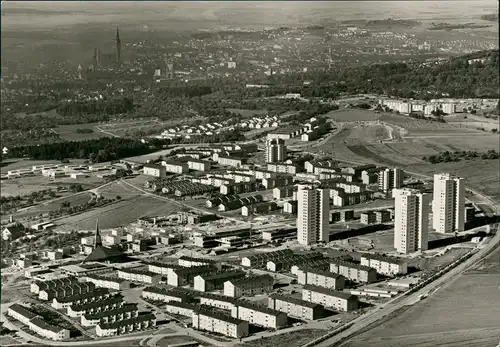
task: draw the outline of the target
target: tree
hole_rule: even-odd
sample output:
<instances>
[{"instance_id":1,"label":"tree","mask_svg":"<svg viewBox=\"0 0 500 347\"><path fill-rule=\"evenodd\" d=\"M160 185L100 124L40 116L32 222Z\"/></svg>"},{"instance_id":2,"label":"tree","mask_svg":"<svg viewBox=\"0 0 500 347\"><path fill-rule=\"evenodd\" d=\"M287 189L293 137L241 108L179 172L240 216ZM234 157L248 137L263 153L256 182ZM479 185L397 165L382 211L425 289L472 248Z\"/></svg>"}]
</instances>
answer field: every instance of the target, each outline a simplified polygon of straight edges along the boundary
<instances>
[{"instance_id":1,"label":"tree","mask_svg":"<svg viewBox=\"0 0 500 347\"><path fill-rule=\"evenodd\" d=\"M116 198L117 200L121 200L121 196L119 195L117 195Z\"/></svg>"},{"instance_id":2,"label":"tree","mask_svg":"<svg viewBox=\"0 0 500 347\"><path fill-rule=\"evenodd\" d=\"M69 201L63 201L63 203L62 201L60 205L61 207L62 208L69 208L71 204L70 203Z\"/></svg>"}]
</instances>

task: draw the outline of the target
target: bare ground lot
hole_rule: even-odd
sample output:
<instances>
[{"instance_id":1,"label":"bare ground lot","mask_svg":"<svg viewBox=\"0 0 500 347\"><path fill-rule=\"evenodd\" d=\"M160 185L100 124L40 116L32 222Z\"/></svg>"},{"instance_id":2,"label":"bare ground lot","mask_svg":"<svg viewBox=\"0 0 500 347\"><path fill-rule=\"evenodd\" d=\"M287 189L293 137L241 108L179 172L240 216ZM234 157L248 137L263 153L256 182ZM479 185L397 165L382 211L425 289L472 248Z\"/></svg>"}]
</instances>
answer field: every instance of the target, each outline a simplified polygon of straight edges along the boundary
<instances>
[{"instance_id":1,"label":"bare ground lot","mask_svg":"<svg viewBox=\"0 0 500 347\"><path fill-rule=\"evenodd\" d=\"M461 276L448 287L439 290L430 297L412 306L375 328L354 338L351 342L341 345L345 347L363 347L367 345L378 347L415 346L421 347L440 346L464 347L473 346L496 346L500 340L500 332L498 318L500 314L500 291L498 287L500 276L471 274Z\"/></svg>"},{"instance_id":2,"label":"bare ground lot","mask_svg":"<svg viewBox=\"0 0 500 347\"><path fill-rule=\"evenodd\" d=\"M345 122L368 121L372 121L376 120L381 117L381 114L366 110L357 110L350 109L346 110L340 110L332 111L326 114L327 117L331 118L336 121L341 122Z\"/></svg>"}]
</instances>

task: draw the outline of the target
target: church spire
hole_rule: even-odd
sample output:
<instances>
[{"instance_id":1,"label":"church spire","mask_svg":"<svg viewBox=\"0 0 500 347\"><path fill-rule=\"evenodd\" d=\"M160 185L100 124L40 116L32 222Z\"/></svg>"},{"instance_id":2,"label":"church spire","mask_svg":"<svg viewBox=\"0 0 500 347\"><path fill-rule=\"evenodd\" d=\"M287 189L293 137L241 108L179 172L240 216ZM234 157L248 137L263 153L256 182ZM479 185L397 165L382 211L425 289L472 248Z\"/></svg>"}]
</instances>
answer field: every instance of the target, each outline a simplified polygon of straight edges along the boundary
<instances>
[{"instance_id":1,"label":"church spire","mask_svg":"<svg viewBox=\"0 0 500 347\"><path fill-rule=\"evenodd\" d=\"M95 248L100 247L102 247L102 241L98 224L98 218L96 221L95 244Z\"/></svg>"},{"instance_id":2,"label":"church spire","mask_svg":"<svg viewBox=\"0 0 500 347\"><path fill-rule=\"evenodd\" d=\"M117 25L116 32L116 58L118 63L121 63L121 42L119 32L119 28Z\"/></svg>"}]
</instances>

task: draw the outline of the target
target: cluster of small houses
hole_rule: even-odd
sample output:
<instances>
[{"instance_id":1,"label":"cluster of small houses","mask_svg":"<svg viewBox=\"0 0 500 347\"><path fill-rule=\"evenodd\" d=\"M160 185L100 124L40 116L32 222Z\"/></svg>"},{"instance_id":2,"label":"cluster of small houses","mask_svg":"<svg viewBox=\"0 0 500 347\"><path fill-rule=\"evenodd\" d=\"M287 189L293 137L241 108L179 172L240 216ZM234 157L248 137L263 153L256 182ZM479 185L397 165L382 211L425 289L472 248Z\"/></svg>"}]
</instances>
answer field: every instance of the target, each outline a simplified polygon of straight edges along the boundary
<instances>
[{"instance_id":1,"label":"cluster of small houses","mask_svg":"<svg viewBox=\"0 0 500 347\"><path fill-rule=\"evenodd\" d=\"M194 135L212 135L220 133L221 130L229 125L230 121L223 121L225 122L217 123L218 122L196 125L198 126L191 126L185 125L172 128L165 130L158 136L155 138L165 138L182 137L189 138ZM230 128L226 130L234 130L234 128Z\"/></svg>"},{"instance_id":2,"label":"cluster of small houses","mask_svg":"<svg viewBox=\"0 0 500 347\"><path fill-rule=\"evenodd\" d=\"M166 302L166 313L190 317L193 328L216 333L235 338L248 337L250 324L269 329L280 329L290 325L289 318L311 320L323 317L326 309L344 312L357 310L359 306L358 296L391 297L398 293L399 289L378 287L345 291L345 283L349 281L362 285L371 284L377 280L379 275L392 277L406 274L408 270L405 262L399 259L383 257L376 255L361 255L361 263L354 263L350 257L326 258L319 252L295 254L290 249L257 254L241 258L241 266L249 272L221 264L211 259L182 256L175 262L142 261L142 265L135 267L113 267L95 264L65 266L60 268L65 275L46 280L35 280L31 286L31 291L39 300L48 302L55 310L63 310L68 317L80 319L81 326L94 327L98 337L120 335L156 327L156 316L151 312L140 312L137 303L127 303L120 291L131 288L132 282L148 286L141 293L143 299ZM26 325L33 331L46 338L56 340L68 340L69 330L43 322L43 318L25 306L14 304L7 309L8 315ZM253 275L250 269L263 269L274 272L287 272L297 276L297 283L303 286L300 297L280 295L274 292L274 278L269 275ZM265 294L269 296L267 306L250 302L244 298Z\"/></svg>"},{"instance_id":3,"label":"cluster of small houses","mask_svg":"<svg viewBox=\"0 0 500 347\"><path fill-rule=\"evenodd\" d=\"M237 127L256 129L269 128L274 128L279 126L279 121L277 116L269 116L267 115L263 117L252 117L251 119L245 120L236 125L239 126Z\"/></svg>"},{"instance_id":4,"label":"cluster of small houses","mask_svg":"<svg viewBox=\"0 0 500 347\"><path fill-rule=\"evenodd\" d=\"M25 169L9 170L6 175L2 175L2 179L10 179L35 176L39 175L51 179L55 179L68 177L76 180L80 180L90 176L91 175L96 175L96 177L101 178L113 177L121 172L125 172L131 167L124 163L116 163L111 165L82 165L62 164L40 165L36 165L29 169Z\"/></svg>"}]
</instances>

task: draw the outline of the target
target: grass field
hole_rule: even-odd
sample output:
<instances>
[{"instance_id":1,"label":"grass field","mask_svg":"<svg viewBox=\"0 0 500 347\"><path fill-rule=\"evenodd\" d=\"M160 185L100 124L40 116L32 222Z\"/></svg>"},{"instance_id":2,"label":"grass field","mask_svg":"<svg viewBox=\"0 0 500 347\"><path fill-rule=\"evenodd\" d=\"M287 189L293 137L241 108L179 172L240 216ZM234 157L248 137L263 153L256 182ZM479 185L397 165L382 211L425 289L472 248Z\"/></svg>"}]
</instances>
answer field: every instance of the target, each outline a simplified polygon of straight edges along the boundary
<instances>
[{"instance_id":1,"label":"grass field","mask_svg":"<svg viewBox=\"0 0 500 347\"><path fill-rule=\"evenodd\" d=\"M387 125L373 123L369 124L352 123L372 120L380 115L371 111L357 110L332 111L328 116L343 121L351 121L351 123L344 123L342 131L331 137L324 143L313 149L327 156L353 163L370 163L379 165L400 166L409 171L431 175L437 172L449 172L457 174L467 179L470 186L496 199L500 199L500 192L498 184L500 180L500 167L498 161L492 160L479 160L437 164L429 164L421 159L425 156L433 155L446 151L452 151L472 150L482 152L491 149L499 150L500 144L500 137L494 134L452 123L440 123L415 119L395 114L381 114L379 120ZM392 134L393 140L386 141ZM398 131L403 128L403 132Z\"/></svg>"},{"instance_id":2,"label":"grass field","mask_svg":"<svg viewBox=\"0 0 500 347\"><path fill-rule=\"evenodd\" d=\"M68 217L58 221L58 225L64 227L66 224L77 230L92 230L95 226L96 219L99 218L99 224L102 229L124 226L136 220L140 217L154 215L168 215L179 210L179 206L177 205L147 196L138 196L122 200L113 204L91 210L78 215Z\"/></svg>"},{"instance_id":3,"label":"grass field","mask_svg":"<svg viewBox=\"0 0 500 347\"><path fill-rule=\"evenodd\" d=\"M366 110L361 110L350 109L346 110L340 110L332 111L326 114L326 116L336 121L341 122L345 122L368 121L374 121L380 118L381 114Z\"/></svg>"},{"instance_id":4,"label":"grass field","mask_svg":"<svg viewBox=\"0 0 500 347\"><path fill-rule=\"evenodd\" d=\"M498 320L500 316L500 291L498 287L500 276L476 274L466 274L453 281L449 286L440 289L430 297L404 310L394 317L390 318L381 325L356 337L351 341L342 345L344 347L363 347L368 345L376 347L388 347L411 346L421 347L442 346L465 347L486 346L491 347L497 345L500 340L500 332Z\"/></svg>"},{"instance_id":5,"label":"grass field","mask_svg":"<svg viewBox=\"0 0 500 347\"><path fill-rule=\"evenodd\" d=\"M61 138L68 141L80 141L96 139L103 137L110 137L111 135L102 132L98 130L94 127L100 125L97 123L88 123L86 124L63 125L53 129L56 133L60 135ZM76 129L91 129L94 131L91 133L78 133Z\"/></svg>"},{"instance_id":6,"label":"grass field","mask_svg":"<svg viewBox=\"0 0 500 347\"><path fill-rule=\"evenodd\" d=\"M188 336L173 336L169 337L165 337L156 342L156 346L161 347L165 347L176 344L187 343L192 341L196 341L196 340Z\"/></svg>"},{"instance_id":7,"label":"grass field","mask_svg":"<svg viewBox=\"0 0 500 347\"><path fill-rule=\"evenodd\" d=\"M254 347L297 347L301 346L307 342L319 337L325 334L325 330L315 329L306 329L302 330L296 331L290 333L277 335L272 337L262 338L264 339L250 341L246 343L242 344L236 345L236 347L245 347L249 346Z\"/></svg>"}]
</instances>

